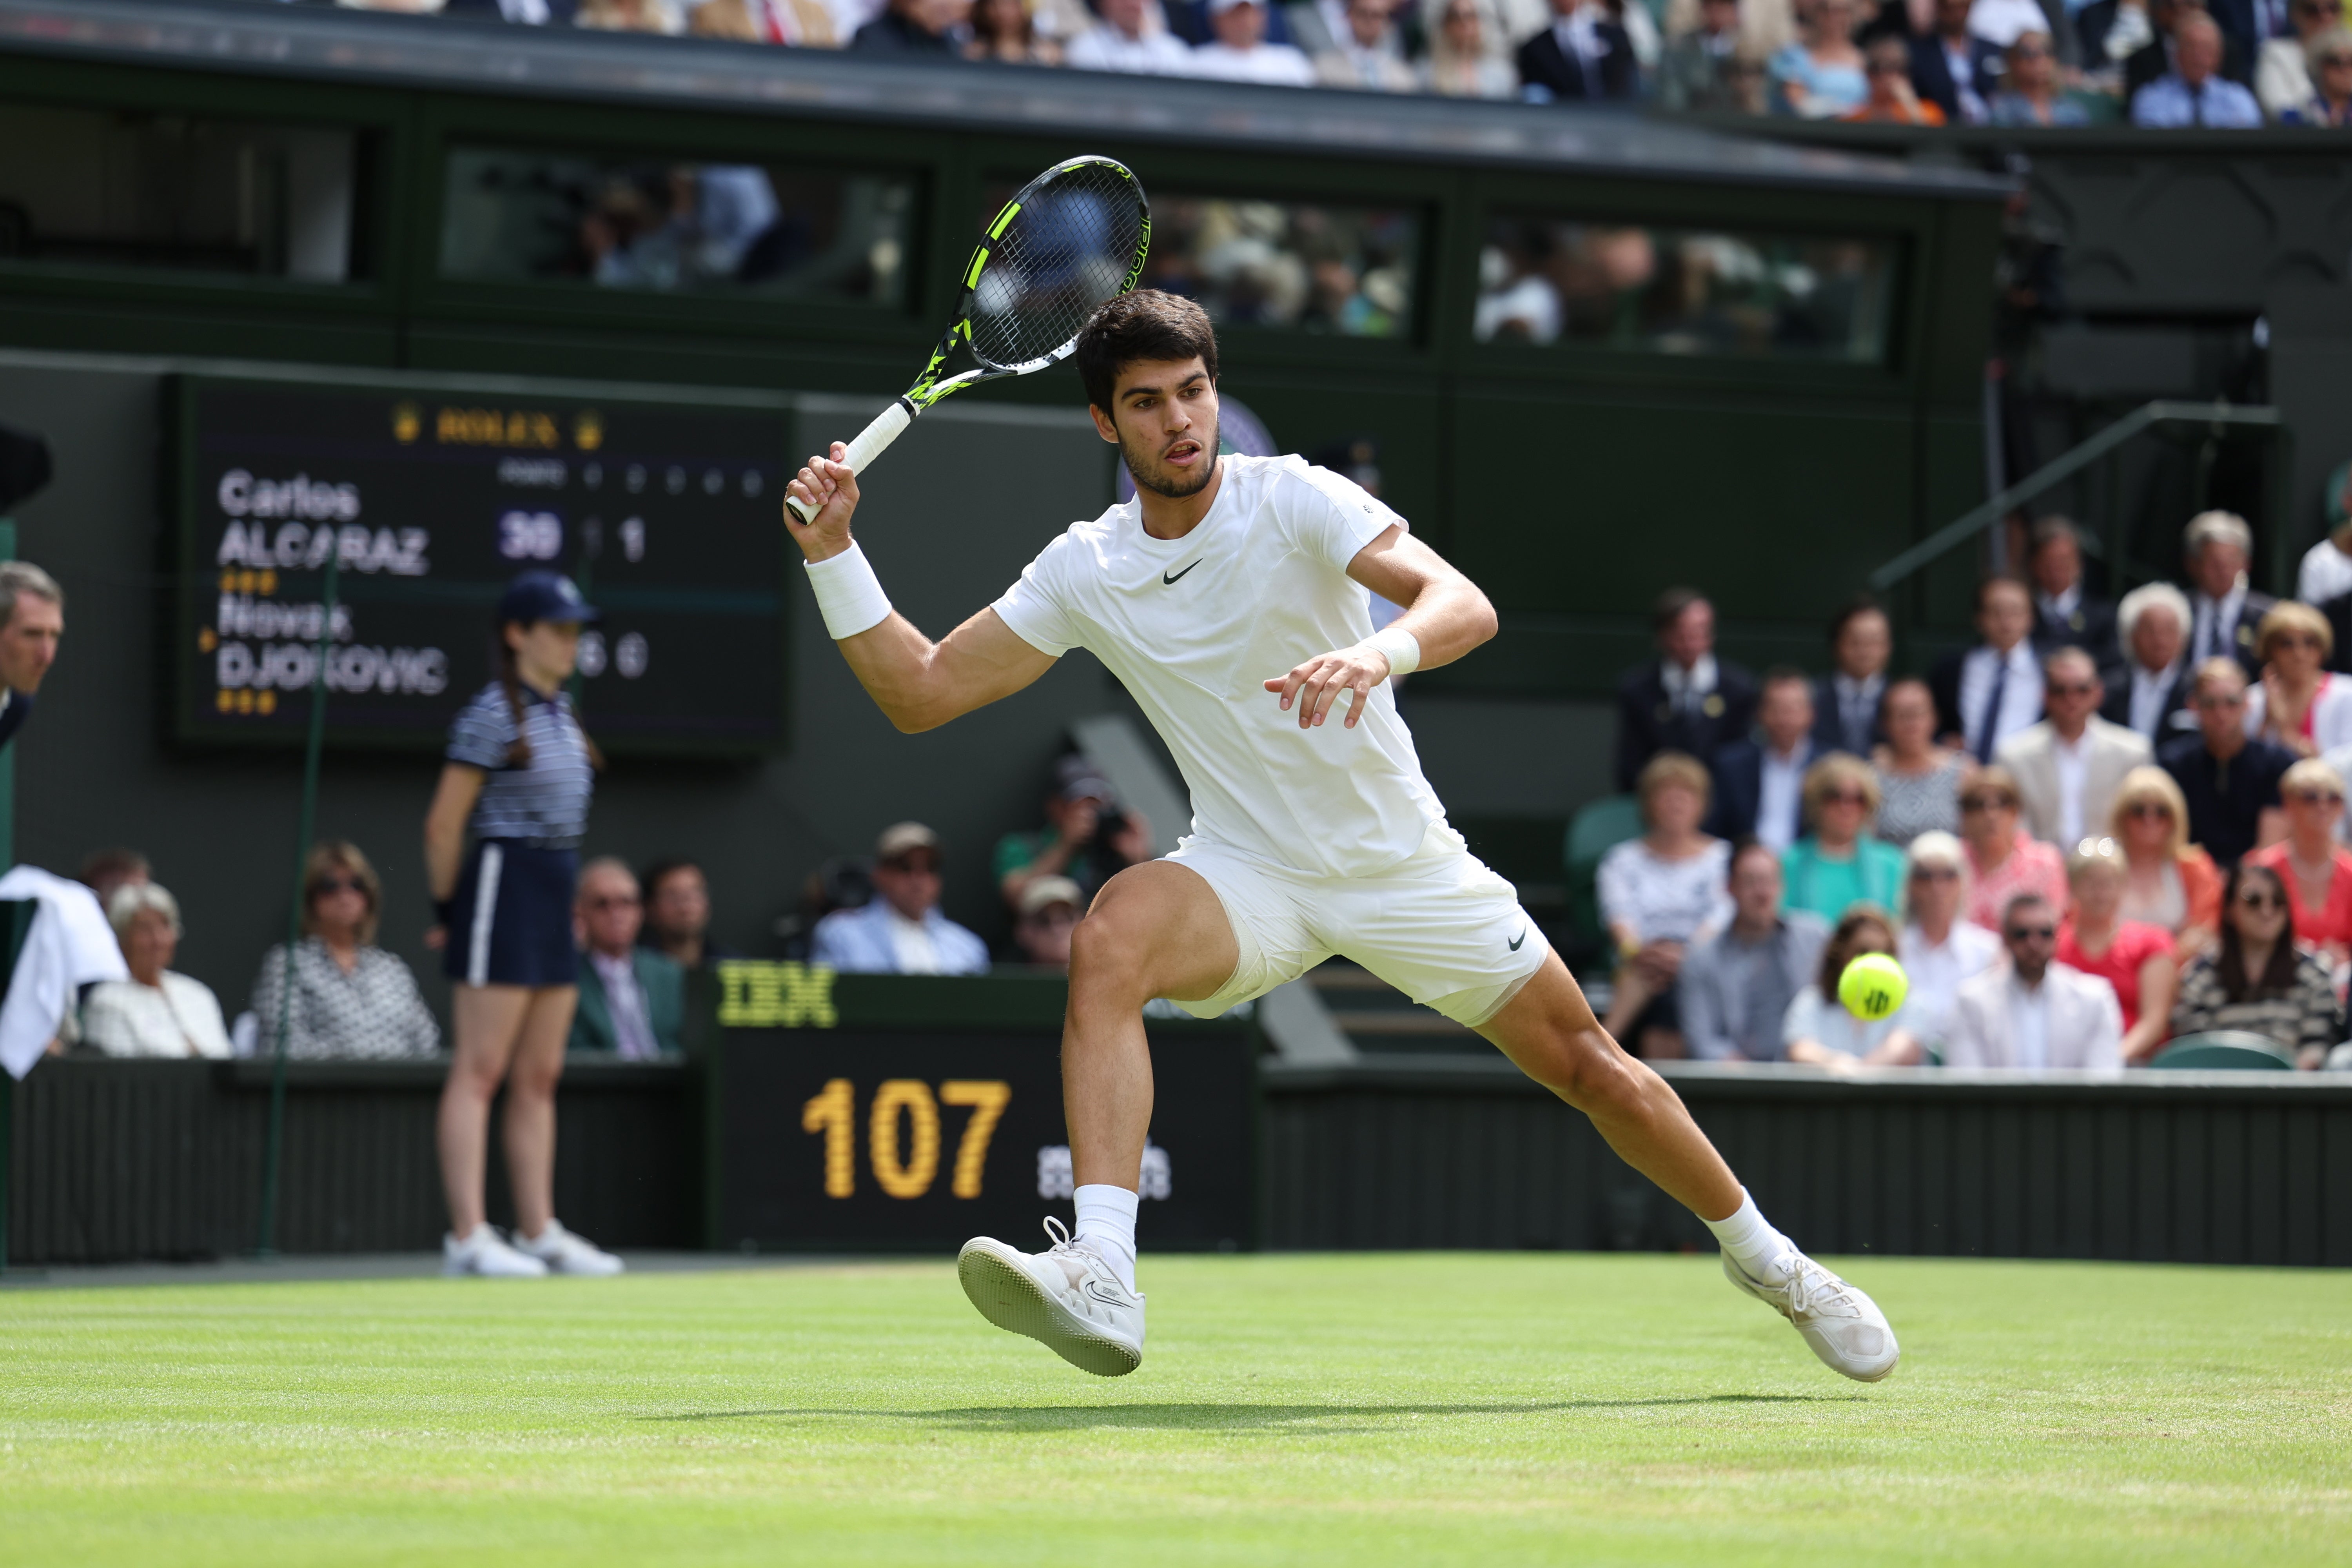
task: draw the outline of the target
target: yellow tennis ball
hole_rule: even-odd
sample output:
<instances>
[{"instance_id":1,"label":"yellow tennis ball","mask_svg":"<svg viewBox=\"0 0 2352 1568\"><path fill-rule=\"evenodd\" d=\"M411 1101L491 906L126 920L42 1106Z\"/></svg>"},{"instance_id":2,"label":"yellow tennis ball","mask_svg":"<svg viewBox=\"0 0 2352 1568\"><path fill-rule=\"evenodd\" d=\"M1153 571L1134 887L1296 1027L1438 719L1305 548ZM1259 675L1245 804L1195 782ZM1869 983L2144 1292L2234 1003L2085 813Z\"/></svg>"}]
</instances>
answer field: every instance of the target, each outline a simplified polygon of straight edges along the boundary
<instances>
[{"instance_id":1,"label":"yellow tennis ball","mask_svg":"<svg viewBox=\"0 0 2352 1568\"><path fill-rule=\"evenodd\" d=\"M1882 1020L1901 1007L1907 994L1908 978L1899 963L1889 954L1872 952L1859 955L1848 963L1838 981L1839 999L1851 1014L1865 1021Z\"/></svg>"}]
</instances>

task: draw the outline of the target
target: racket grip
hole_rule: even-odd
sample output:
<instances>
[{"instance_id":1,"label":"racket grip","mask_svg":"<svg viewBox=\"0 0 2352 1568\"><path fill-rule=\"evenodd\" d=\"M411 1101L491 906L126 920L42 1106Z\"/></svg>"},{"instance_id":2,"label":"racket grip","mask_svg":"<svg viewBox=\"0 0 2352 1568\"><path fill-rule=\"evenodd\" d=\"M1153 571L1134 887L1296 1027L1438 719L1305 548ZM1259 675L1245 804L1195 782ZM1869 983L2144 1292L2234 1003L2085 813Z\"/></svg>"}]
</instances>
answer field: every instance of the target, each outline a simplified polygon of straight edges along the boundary
<instances>
[{"instance_id":1,"label":"racket grip","mask_svg":"<svg viewBox=\"0 0 2352 1568\"><path fill-rule=\"evenodd\" d=\"M860 475L911 423L914 416L911 405L903 398L894 400L847 446L842 462L855 474ZM804 525L813 521L815 514L796 498L788 497L786 504Z\"/></svg>"}]
</instances>

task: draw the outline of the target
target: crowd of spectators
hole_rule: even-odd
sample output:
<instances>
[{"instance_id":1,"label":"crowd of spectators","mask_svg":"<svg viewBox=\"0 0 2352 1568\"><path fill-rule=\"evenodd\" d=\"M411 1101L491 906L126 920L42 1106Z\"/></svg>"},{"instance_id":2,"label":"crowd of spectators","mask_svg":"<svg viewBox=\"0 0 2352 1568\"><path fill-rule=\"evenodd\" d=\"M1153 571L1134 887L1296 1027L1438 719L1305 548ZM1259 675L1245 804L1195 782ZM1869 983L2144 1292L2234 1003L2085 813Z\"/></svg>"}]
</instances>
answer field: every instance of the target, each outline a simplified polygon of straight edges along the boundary
<instances>
[{"instance_id":1,"label":"crowd of spectators","mask_svg":"<svg viewBox=\"0 0 2352 1568\"><path fill-rule=\"evenodd\" d=\"M2111 604L2084 582L2081 537L2063 518L2035 525L2025 575L1987 577L1975 595L1975 642L1937 659L1925 679L1895 673L1890 624L1874 604L1853 605L1829 627L1827 675L1776 667L1758 679L1716 652L1714 606L1690 588L1663 595L1653 617L1657 657L1622 679L1617 772L1635 795L1645 832L1609 850L1596 878L1600 914L1617 955L1604 1022L1643 1055L1854 1066L1916 1062L2031 1068L2144 1064L2177 1038L2227 1030L2257 1035L2312 1067L2345 1038L2344 999L2352 964L2351 679L2336 628L2352 623L2352 525L2341 502L2352 476L2337 476L2332 532L2305 561L2299 584L2321 601L2275 600L2249 588L2250 529L2233 513L2200 513L2183 531L2182 586L2150 584ZM1836 977L1859 954L1884 952L1904 963L1912 988L1896 1014L1864 1024L1836 1005Z\"/></svg>"},{"instance_id":2,"label":"crowd of spectators","mask_svg":"<svg viewBox=\"0 0 2352 1568\"><path fill-rule=\"evenodd\" d=\"M747 43L1280 85L1550 102L1654 100L1664 107L1919 125L2084 126L2102 122L2239 128L2273 124L2352 125L2352 34L2339 0L336 0L351 8L469 15L520 24L689 35Z\"/></svg>"}]
</instances>

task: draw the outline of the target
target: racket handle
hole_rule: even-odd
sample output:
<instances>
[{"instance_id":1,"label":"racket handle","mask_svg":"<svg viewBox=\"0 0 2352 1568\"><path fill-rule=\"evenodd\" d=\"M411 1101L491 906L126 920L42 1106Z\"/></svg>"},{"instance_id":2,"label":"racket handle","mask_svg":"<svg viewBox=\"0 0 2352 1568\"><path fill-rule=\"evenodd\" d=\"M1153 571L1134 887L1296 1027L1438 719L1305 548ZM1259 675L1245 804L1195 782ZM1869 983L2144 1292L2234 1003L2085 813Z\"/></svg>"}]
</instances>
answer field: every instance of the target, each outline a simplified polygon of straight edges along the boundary
<instances>
[{"instance_id":1,"label":"racket handle","mask_svg":"<svg viewBox=\"0 0 2352 1568\"><path fill-rule=\"evenodd\" d=\"M847 446L842 462L855 474L860 474L911 424L915 412L904 397L893 401ZM814 511L803 506L797 498L788 497L786 504L804 525L814 521Z\"/></svg>"}]
</instances>

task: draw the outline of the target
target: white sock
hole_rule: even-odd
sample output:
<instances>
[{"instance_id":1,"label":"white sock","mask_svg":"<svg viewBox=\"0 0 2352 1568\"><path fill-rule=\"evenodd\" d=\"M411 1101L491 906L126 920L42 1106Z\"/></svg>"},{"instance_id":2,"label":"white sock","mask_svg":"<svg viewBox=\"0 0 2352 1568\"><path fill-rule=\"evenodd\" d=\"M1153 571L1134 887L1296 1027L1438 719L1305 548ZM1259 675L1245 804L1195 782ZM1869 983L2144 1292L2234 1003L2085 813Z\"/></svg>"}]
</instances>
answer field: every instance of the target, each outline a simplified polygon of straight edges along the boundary
<instances>
[{"instance_id":1,"label":"white sock","mask_svg":"<svg viewBox=\"0 0 2352 1568\"><path fill-rule=\"evenodd\" d=\"M1718 1221L1703 1221L1724 1248L1749 1275L1776 1283L1787 1273L1781 1259L1796 1251L1794 1245L1766 1220L1751 1197L1743 1187L1741 1205L1732 1215Z\"/></svg>"},{"instance_id":2,"label":"white sock","mask_svg":"<svg viewBox=\"0 0 2352 1568\"><path fill-rule=\"evenodd\" d=\"M1137 1257L1135 1232L1139 1203L1138 1193L1111 1184L1087 1184L1075 1188L1076 1225L1073 1239L1090 1245L1109 1263L1128 1290L1134 1291Z\"/></svg>"}]
</instances>

